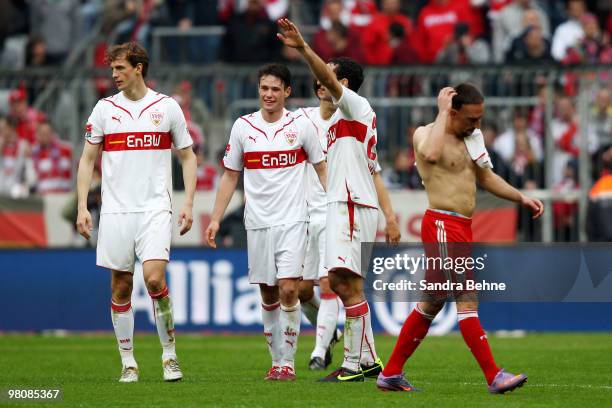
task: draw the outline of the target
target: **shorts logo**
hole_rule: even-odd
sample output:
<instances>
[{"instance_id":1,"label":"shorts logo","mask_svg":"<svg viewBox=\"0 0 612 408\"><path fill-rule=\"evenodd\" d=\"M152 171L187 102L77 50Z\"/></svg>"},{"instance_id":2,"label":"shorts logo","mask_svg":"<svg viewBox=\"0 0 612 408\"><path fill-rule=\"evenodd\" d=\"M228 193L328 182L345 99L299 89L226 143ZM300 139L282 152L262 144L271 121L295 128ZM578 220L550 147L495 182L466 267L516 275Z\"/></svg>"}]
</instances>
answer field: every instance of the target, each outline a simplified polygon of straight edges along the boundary
<instances>
[{"instance_id":1,"label":"shorts logo","mask_svg":"<svg viewBox=\"0 0 612 408\"><path fill-rule=\"evenodd\" d=\"M284 134L287 141L289 145L293 145L295 142L297 138L297 132L285 132Z\"/></svg>"},{"instance_id":2,"label":"shorts logo","mask_svg":"<svg viewBox=\"0 0 612 408\"><path fill-rule=\"evenodd\" d=\"M158 126L163 120L164 114L158 111L154 111L150 113L150 118L152 122L155 126Z\"/></svg>"}]
</instances>

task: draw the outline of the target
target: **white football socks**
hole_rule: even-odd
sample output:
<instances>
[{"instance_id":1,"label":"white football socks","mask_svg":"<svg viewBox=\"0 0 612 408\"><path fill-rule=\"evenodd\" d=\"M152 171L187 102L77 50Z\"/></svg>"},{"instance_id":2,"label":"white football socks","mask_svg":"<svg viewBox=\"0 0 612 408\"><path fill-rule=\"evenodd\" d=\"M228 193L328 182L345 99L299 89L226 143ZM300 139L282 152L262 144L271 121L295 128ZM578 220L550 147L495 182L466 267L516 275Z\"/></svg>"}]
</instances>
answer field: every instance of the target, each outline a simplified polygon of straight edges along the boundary
<instances>
[{"instance_id":1,"label":"white football socks","mask_svg":"<svg viewBox=\"0 0 612 408\"><path fill-rule=\"evenodd\" d=\"M118 345L120 355L123 367L137 367L133 352L134 316L130 301L124 304L117 304L111 301L111 317Z\"/></svg>"},{"instance_id":2,"label":"white football socks","mask_svg":"<svg viewBox=\"0 0 612 408\"><path fill-rule=\"evenodd\" d=\"M281 304L279 320L281 334L283 355L281 363L281 366L288 366L294 369L294 362L298 344L298 339L300 331L301 313L301 307L299 299L296 304L292 306L285 306Z\"/></svg>"},{"instance_id":3,"label":"white football socks","mask_svg":"<svg viewBox=\"0 0 612 408\"><path fill-rule=\"evenodd\" d=\"M162 360L173 359L177 359L176 355L175 332L173 318L173 309L167 286L161 291L154 294L149 293L153 300L155 321L162 349Z\"/></svg>"},{"instance_id":4,"label":"white football socks","mask_svg":"<svg viewBox=\"0 0 612 408\"><path fill-rule=\"evenodd\" d=\"M264 329L264 334L272 360L272 366L280 366L282 358L282 343L279 324L280 308L280 301L273 304L267 305L262 303L262 318Z\"/></svg>"},{"instance_id":5,"label":"white football socks","mask_svg":"<svg viewBox=\"0 0 612 408\"><path fill-rule=\"evenodd\" d=\"M321 299L317 318L316 333L316 343L310 358L319 357L324 359L326 352L337 326L339 310L339 302L337 296L334 294L323 294Z\"/></svg>"}]
</instances>

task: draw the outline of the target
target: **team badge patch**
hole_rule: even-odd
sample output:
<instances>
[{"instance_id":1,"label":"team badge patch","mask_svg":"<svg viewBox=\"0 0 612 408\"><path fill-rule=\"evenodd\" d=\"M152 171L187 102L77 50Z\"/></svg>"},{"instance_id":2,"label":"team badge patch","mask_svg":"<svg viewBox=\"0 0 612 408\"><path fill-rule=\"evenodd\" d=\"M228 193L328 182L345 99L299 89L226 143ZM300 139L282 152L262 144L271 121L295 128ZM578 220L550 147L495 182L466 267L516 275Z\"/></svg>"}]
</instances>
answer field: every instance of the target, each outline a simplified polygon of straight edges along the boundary
<instances>
[{"instance_id":1,"label":"team badge patch","mask_svg":"<svg viewBox=\"0 0 612 408\"><path fill-rule=\"evenodd\" d=\"M158 126L163 120L164 114L158 111L154 111L150 113L150 118L152 122L155 126Z\"/></svg>"},{"instance_id":2,"label":"team badge patch","mask_svg":"<svg viewBox=\"0 0 612 408\"><path fill-rule=\"evenodd\" d=\"M224 152L224 157L227 157L230 151L230 147L231 149L229 142L226 146L225 153Z\"/></svg>"},{"instance_id":3,"label":"team badge patch","mask_svg":"<svg viewBox=\"0 0 612 408\"><path fill-rule=\"evenodd\" d=\"M85 128L85 138L88 140L90 140L92 136L92 133L93 125L88 123Z\"/></svg>"},{"instance_id":4,"label":"team badge patch","mask_svg":"<svg viewBox=\"0 0 612 408\"><path fill-rule=\"evenodd\" d=\"M289 145L293 145L295 142L297 138L297 133L295 132L285 132L284 134L287 141Z\"/></svg>"}]
</instances>

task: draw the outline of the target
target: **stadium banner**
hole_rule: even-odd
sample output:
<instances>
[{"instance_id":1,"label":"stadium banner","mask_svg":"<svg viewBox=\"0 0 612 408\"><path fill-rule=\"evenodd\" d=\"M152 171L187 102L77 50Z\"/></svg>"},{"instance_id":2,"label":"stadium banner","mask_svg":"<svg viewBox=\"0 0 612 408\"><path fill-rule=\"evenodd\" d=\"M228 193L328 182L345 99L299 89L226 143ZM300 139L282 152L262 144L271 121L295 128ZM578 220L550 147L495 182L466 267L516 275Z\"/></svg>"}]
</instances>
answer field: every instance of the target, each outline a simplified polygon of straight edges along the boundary
<instances>
[{"instance_id":1,"label":"stadium banner","mask_svg":"<svg viewBox=\"0 0 612 408\"><path fill-rule=\"evenodd\" d=\"M474 238L480 242L514 242L516 238L517 219L518 215L516 207L512 203L497 198L487 193L479 192L477 200L478 207L473 219ZM82 240L76 234L72 224L64 218L65 209L76 197L72 194L49 194L44 197L44 215L49 247L63 247L70 246ZM390 198L400 226L403 241L412 242L420 242L420 228L422 216L427 206L427 198L424 191L396 191L390 193ZM173 230L173 243L174 247L183 246L193 246L204 245L204 231L209 221L215 197L215 192L210 192L197 192L193 208L194 222L191 232L181 237L178 233L178 227ZM173 222L175 226L184 198L184 193L176 192L173 196ZM242 203L242 194L236 193L227 209L226 214L240 207ZM377 241L384 241L384 216L379 216L379 228L377 236ZM33 243L34 246L44 246Z\"/></svg>"},{"instance_id":2,"label":"stadium banner","mask_svg":"<svg viewBox=\"0 0 612 408\"><path fill-rule=\"evenodd\" d=\"M24 199L16 200L6 197L0 196L0 247L47 247L47 235L44 221L43 202L40 198L34 197Z\"/></svg>"},{"instance_id":3,"label":"stadium banner","mask_svg":"<svg viewBox=\"0 0 612 408\"><path fill-rule=\"evenodd\" d=\"M0 331L20 331L35 332L60 329L80 331L111 331L110 310L110 277L108 271L95 266L95 251L91 249L71 250L58 249L50 250L16 249L0 251L0 307L4 312L0 321ZM177 331L248 332L260 332L262 327L259 288L248 283L246 250L173 249L167 269L168 284L173 301ZM484 327L490 331L506 330L549 331L612 331L612 303L521 303L517 302L495 303L485 302L481 304L480 314ZM379 333L398 334L405 319L415 304L396 297L392 302L371 301L373 329ZM136 266L132 304L135 314L135 328L140 331L154 331L152 303L143 282L141 265ZM456 329L457 318L455 304L449 302L433 323L430 333L440 336ZM312 330L306 323L303 329Z\"/></svg>"}]
</instances>

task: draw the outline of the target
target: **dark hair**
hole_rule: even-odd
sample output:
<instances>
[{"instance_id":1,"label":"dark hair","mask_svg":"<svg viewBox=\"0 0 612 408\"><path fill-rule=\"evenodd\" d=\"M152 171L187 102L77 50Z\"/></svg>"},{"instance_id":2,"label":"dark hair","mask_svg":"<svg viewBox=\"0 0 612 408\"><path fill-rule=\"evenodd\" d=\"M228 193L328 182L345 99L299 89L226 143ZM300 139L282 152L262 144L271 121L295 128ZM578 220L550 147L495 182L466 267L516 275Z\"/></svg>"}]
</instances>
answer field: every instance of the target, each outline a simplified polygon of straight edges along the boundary
<instances>
[{"instance_id":1,"label":"dark hair","mask_svg":"<svg viewBox=\"0 0 612 408\"><path fill-rule=\"evenodd\" d=\"M395 22L389 26L389 32L391 37L403 40L405 36L405 29L404 27L401 23Z\"/></svg>"},{"instance_id":2,"label":"dark hair","mask_svg":"<svg viewBox=\"0 0 612 408\"><path fill-rule=\"evenodd\" d=\"M349 58L345 57L337 57L339 58L334 58L329 61L331 63L337 65L336 72L336 76L338 80L346 78L348 81L348 88L356 92L358 91L364 80L363 68L355 61Z\"/></svg>"},{"instance_id":3,"label":"dark hair","mask_svg":"<svg viewBox=\"0 0 612 408\"><path fill-rule=\"evenodd\" d=\"M453 97L452 102L452 108L459 111L464 104L480 104L484 102L484 97L480 91L473 85L468 83L462 83L453 88L457 94Z\"/></svg>"},{"instance_id":4,"label":"dark hair","mask_svg":"<svg viewBox=\"0 0 612 408\"><path fill-rule=\"evenodd\" d=\"M138 63L142 64L142 77L145 78L148 71L149 59L147 51L139 44L135 42L130 42L112 46L107 49L104 62L109 65L116 60L123 57L135 68Z\"/></svg>"},{"instance_id":5,"label":"dark hair","mask_svg":"<svg viewBox=\"0 0 612 408\"><path fill-rule=\"evenodd\" d=\"M289 70L285 65L277 63L272 63L266 65L262 67L258 70L257 75L258 85L262 78L262 77L270 75L276 77L281 80L285 88L290 87L291 85L291 74Z\"/></svg>"},{"instance_id":6,"label":"dark hair","mask_svg":"<svg viewBox=\"0 0 612 408\"><path fill-rule=\"evenodd\" d=\"M334 21L331 26L329 30L330 32L333 31L337 33L340 37L344 39L348 38L348 29L345 25L340 22L336 21Z\"/></svg>"}]
</instances>

